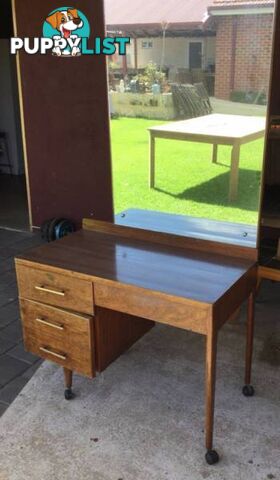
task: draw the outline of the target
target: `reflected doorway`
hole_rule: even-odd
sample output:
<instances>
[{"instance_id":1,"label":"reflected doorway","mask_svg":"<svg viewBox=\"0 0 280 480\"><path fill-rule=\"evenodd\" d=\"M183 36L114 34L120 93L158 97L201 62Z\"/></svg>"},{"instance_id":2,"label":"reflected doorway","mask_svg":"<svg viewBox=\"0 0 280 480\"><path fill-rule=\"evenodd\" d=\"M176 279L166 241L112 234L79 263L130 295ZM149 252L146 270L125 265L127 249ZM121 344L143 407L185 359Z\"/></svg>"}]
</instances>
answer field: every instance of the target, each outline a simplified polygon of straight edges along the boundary
<instances>
[{"instance_id":1,"label":"reflected doorway","mask_svg":"<svg viewBox=\"0 0 280 480\"><path fill-rule=\"evenodd\" d=\"M190 42L189 47L189 67L191 70L196 69L201 69L202 67L202 42Z\"/></svg>"}]
</instances>

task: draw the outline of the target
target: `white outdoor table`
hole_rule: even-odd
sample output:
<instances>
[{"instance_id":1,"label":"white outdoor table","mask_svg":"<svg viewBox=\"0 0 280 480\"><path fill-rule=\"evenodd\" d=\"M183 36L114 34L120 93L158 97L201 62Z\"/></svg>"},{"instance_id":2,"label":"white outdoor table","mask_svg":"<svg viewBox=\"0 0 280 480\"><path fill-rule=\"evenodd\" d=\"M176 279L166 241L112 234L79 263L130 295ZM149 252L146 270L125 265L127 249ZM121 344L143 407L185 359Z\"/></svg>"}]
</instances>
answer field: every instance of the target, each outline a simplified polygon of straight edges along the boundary
<instances>
[{"instance_id":1,"label":"white outdoor table","mask_svg":"<svg viewBox=\"0 0 280 480\"><path fill-rule=\"evenodd\" d=\"M266 123L266 118L260 117L220 114L212 114L188 120L173 122L163 125L149 128L150 134L150 188L155 187L155 139L160 138L207 143L213 144L213 163L217 163L218 151L218 145L232 145L230 182L229 193L229 201L236 200L238 192L238 181L240 154L240 149L241 145L251 142L264 136Z\"/></svg>"}]
</instances>

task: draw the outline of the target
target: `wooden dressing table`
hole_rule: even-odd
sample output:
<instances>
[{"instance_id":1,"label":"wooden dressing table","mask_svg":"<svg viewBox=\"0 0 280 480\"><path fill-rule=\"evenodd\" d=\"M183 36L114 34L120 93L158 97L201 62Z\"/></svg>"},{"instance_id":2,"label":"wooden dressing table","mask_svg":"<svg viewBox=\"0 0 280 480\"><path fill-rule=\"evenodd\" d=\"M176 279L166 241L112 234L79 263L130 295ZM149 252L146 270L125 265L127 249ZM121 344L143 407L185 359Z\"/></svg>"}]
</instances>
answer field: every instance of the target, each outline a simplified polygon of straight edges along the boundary
<instances>
[{"instance_id":1,"label":"wooden dressing table","mask_svg":"<svg viewBox=\"0 0 280 480\"><path fill-rule=\"evenodd\" d=\"M56 362L64 368L66 385L65 398L72 398L72 371L92 378L106 367L158 322L199 333L206 337L206 459L209 464L217 463L219 459L218 453L213 449L213 435L217 339L219 330L242 303L248 299L248 325L244 396L252 396L254 392L251 381L254 311L254 297L257 281L256 251L245 246L226 246L218 242L188 238L85 219L82 230L63 239L34 249L16 258L16 264L25 346L27 350L44 358Z\"/></svg>"}]
</instances>

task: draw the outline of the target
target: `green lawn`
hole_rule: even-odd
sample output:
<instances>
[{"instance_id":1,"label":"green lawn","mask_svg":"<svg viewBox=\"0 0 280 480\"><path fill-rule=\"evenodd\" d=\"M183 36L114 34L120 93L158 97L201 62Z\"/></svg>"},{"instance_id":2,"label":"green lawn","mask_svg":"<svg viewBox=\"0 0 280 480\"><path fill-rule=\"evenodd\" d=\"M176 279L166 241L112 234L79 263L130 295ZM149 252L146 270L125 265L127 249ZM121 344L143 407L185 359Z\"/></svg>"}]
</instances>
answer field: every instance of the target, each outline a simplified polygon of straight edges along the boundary
<instances>
[{"instance_id":1,"label":"green lawn","mask_svg":"<svg viewBox=\"0 0 280 480\"><path fill-rule=\"evenodd\" d=\"M111 121L111 133L115 212L119 212L129 208L140 208L207 218L253 224L257 223L257 217L263 148L263 139L241 147L241 155L238 200L230 205L228 201L230 162L230 147L219 147L218 164L211 164L212 149L211 145L160 139L156 140L156 189L150 189L148 185L149 161L149 142L147 127L165 123L155 120L121 118Z\"/></svg>"}]
</instances>

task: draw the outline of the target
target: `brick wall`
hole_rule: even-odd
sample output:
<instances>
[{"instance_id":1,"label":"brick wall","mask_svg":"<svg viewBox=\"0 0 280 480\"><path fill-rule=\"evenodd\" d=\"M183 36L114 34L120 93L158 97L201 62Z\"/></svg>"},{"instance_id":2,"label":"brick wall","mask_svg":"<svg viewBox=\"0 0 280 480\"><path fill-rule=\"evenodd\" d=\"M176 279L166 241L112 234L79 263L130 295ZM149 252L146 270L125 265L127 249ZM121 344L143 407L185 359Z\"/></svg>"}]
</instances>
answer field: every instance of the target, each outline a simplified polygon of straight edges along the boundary
<instances>
[{"instance_id":1,"label":"brick wall","mask_svg":"<svg viewBox=\"0 0 280 480\"><path fill-rule=\"evenodd\" d=\"M224 16L217 18L216 57L216 72L215 97L223 99L229 99L232 91L258 91L263 89L267 92L269 85L269 79L272 43L273 19L273 14L261 14L258 15Z\"/></svg>"}]
</instances>

